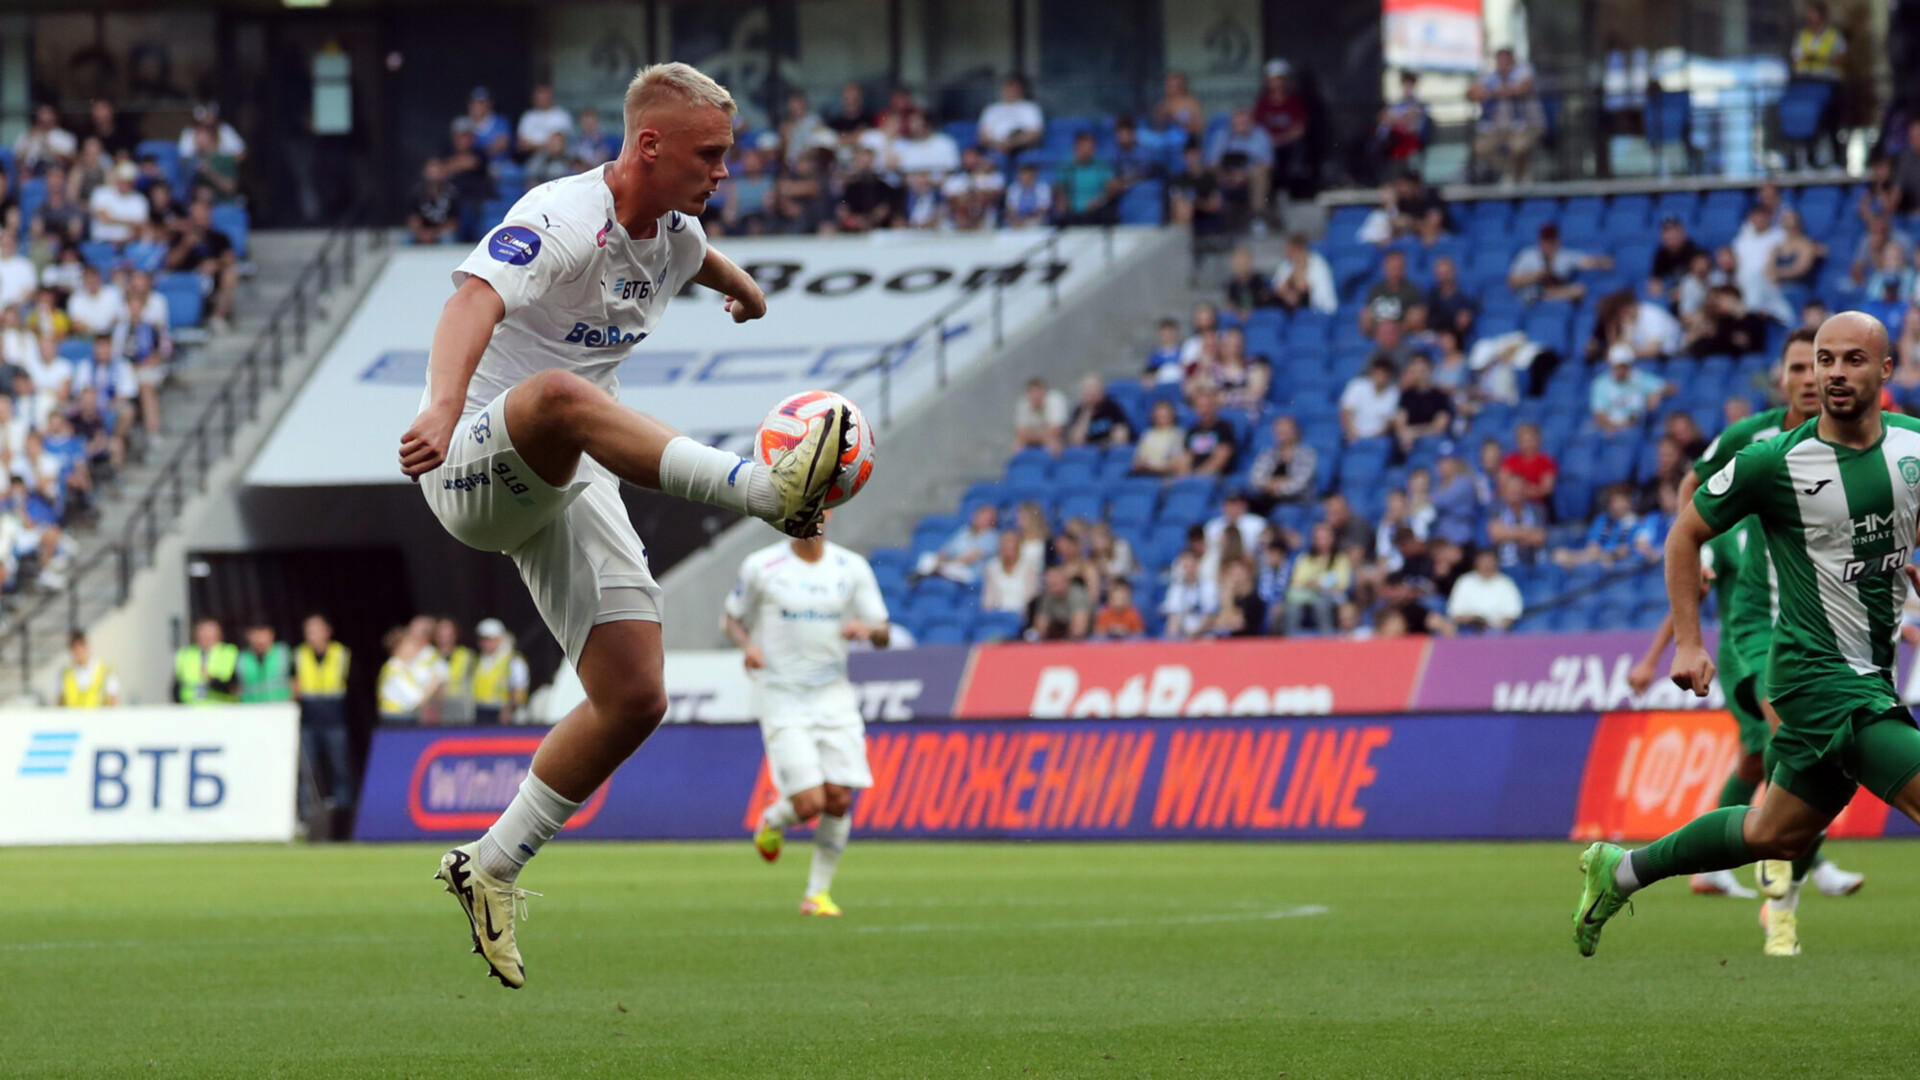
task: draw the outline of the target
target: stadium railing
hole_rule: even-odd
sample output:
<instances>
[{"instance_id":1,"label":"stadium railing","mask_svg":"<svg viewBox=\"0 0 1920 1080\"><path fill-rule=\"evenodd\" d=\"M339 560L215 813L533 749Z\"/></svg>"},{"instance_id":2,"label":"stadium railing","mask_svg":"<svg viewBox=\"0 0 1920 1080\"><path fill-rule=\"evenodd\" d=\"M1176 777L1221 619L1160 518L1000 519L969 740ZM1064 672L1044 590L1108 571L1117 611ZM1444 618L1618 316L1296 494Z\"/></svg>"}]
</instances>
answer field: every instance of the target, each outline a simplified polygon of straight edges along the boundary
<instances>
[{"instance_id":1,"label":"stadium railing","mask_svg":"<svg viewBox=\"0 0 1920 1080\"><path fill-rule=\"evenodd\" d=\"M20 610L0 641L0 663L18 661L23 690L30 690L36 662L55 656L58 645L36 654L36 630L44 631L50 619L65 615L64 632L82 630L88 621L127 602L136 572L150 565L167 529L179 518L189 497L205 492L209 474L231 450L239 428L257 418L263 395L280 387L289 354L304 352L318 305L336 283L354 283L360 244L377 249L388 243L384 229L361 231L368 218L364 203L349 211L330 231L247 349L135 504L120 536L106 541L71 568L62 589L44 594ZM87 601L85 587L109 571L113 576L107 600Z\"/></svg>"}]
</instances>

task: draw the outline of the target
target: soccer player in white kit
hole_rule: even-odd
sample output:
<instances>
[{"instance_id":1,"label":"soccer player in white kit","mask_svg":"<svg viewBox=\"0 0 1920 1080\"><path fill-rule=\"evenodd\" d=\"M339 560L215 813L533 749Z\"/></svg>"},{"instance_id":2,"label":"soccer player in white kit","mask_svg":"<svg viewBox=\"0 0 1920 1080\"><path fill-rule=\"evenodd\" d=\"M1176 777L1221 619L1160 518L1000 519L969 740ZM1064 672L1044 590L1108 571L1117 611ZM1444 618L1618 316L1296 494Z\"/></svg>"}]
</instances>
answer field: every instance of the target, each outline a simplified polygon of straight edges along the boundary
<instances>
[{"instance_id":1,"label":"soccer player in white kit","mask_svg":"<svg viewBox=\"0 0 1920 1080\"><path fill-rule=\"evenodd\" d=\"M749 555L725 604L724 630L743 652L745 666L755 677L760 722L770 771L781 797L765 808L753 842L769 863L779 857L785 828L819 815L812 864L800 911L802 915L839 916L841 912L828 893L850 833L853 792L872 785L856 691L847 674L849 643L863 639L883 649L889 641L889 616L872 569L862 556L817 536L774 545Z\"/></svg>"},{"instance_id":2,"label":"soccer player in white kit","mask_svg":"<svg viewBox=\"0 0 1920 1080\"><path fill-rule=\"evenodd\" d=\"M516 798L482 838L447 852L437 873L468 916L473 945L503 985L517 989L526 979L513 928L520 869L657 726L666 711L659 591L617 489L620 480L760 517L799 537L816 533L847 429L846 409L822 416L795 448L766 467L703 445L616 401L615 368L657 325L668 300L690 281L721 292L736 323L765 315L765 296L749 275L708 245L697 218L726 172L735 105L725 89L685 63L644 67L625 91L623 148L618 159L581 175L547 183L527 194L453 275L456 288L435 329L421 411L401 440L401 468L420 483L432 512L455 539L512 556L541 614L581 678L588 697L541 742Z\"/></svg>"}]
</instances>

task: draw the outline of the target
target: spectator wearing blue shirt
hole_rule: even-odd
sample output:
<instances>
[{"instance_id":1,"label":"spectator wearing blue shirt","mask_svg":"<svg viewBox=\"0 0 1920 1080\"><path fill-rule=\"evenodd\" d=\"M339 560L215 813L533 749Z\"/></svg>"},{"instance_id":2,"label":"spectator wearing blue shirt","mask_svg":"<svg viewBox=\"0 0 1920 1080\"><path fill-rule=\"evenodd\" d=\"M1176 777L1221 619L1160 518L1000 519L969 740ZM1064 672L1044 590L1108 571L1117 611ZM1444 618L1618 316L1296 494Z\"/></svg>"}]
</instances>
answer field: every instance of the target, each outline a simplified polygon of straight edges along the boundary
<instances>
[{"instance_id":1,"label":"spectator wearing blue shirt","mask_svg":"<svg viewBox=\"0 0 1920 1080\"><path fill-rule=\"evenodd\" d=\"M1065 225L1090 225L1113 224L1117 219L1115 197L1120 189L1114 169L1109 165L1096 159L1096 141L1092 133L1083 131L1074 137L1072 161L1060 168L1053 191L1056 216Z\"/></svg>"},{"instance_id":2,"label":"spectator wearing blue shirt","mask_svg":"<svg viewBox=\"0 0 1920 1080\"><path fill-rule=\"evenodd\" d=\"M1256 124L1251 108L1242 107L1232 110L1228 127L1215 131L1207 140L1205 148L1205 162L1216 170L1239 168L1245 171L1248 181L1249 200L1256 213L1264 213L1271 188L1273 161L1273 142L1267 132Z\"/></svg>"},{"instance_id":3,"label":"spectator wearing blue shirt","mask_svg":"<svg viewBox=\"0 0 1920 1080\"><path fill-rule=\"evenodd\" d=\"M1130 115L1122 115L1116 121L1114 133L1115 147L1111 162L1123 188L1130 187L1142 180L1158 176L1165 170L1160 154L1143 146L1139 140L1136 120Z\"/></svg>"},{"instance_id":4,"label":"spectator wearing blue shirt","mask_svg":"<svg viewBox=\"0 0 1920 1080\"><path fill-rule=\"evenodd\" d=\"M971 585L978 581L981 569L995 554L999 546L998 511L993 505L983 505L975 508L969 523L961 526L935 551L922 556L916 568L917 576L941 576L960 583Z\"/></svg>"},{"instance_id":5,"label":"spectator wearing blue shirt","mask_svg":"<svg viewBox=\"0 0 1920 1080\"><path fill-rule=\"evenodd\" d=\"M1464 547L1471 546L1480 531L1481 515L1481 502L1474 478L1459 455L1449 454L1439 460L1440 481L1433 499L1435 514L1432 530L1433 538Z\"/></svg>"},{"instance_id":6,"label":"spectator wearing blue shirt","mask_svg":"<svg viewBox=\"0 0 1920 1080\"><path fill-rule=\"evenodd\" d=\"M1546 542L1546 532L1540 509L1528 499L1524 481L1512 473L1499 473L1500 504L1487 523L1488 538L1498 551L1500 565L1507 568L1534 564Z\"/></svg>"},{"instance_id":7,"label":"spectator wearing blue shirt","mask_svg":"<svg viewBox=\"0 0 1920 1080\"><path fill-rule=\"evenodd\" d=\"M1553 553L1553 562L1564 567L1594 564L1606 567L1631 555L1634 532L1641 520L1634 511L1631 489L1623 484L1609 486L1605 496L1605 510L1591 521L1584 546L1577 548L1562 548Z\"/></svg>"},{"instance_id":8,"label":"spectator wearing blue shirt","mask_svg":"<svg viewBox=\"0 0 1920 1080\"><path fill-rule=\"evenodd\" d=\"M490 92L484 86L476 87L470 92L465 119L467 128L474 136L476 146L491 160L512 158L514 131L512 125L494 110Z\"/></svg>"},{"instance_id":9,"label":"spectator wearing blue shirt","mask_svg":"<svg viewBox=\"0 0 1920 1080\"><path fill-rule=\"evenodd\" d=\"M1675 519L1678 504L1677 483L1664 483L1659 488L1657 509L1642 516L1630 535L1630 545L1633 555L1647 562L1658 562L1663 560L1665 538Z\"/></svg>"},{"instance_id":10,"label":"spectator wearing blue shirt","mask_svg":"<svg viewBox=\"0 0 1920 1080\"><path fill-rule=\"evenodd\" d=\"M582 108L577 116L577 128L572 139L571 148L576 168L581 171L588 170L610 161L618 155L619 139L602 128L597 111L592 108Z\"/></svg>"},{"instance_id":11,"label":"spectator wearing blue shirt","mask_svg":"<svg viewBox=\"0 0 1920 1080\"><path fill-rule=\"evenodd\" d=\"M1634 358L1629 352L1615 351L1608 356L1608 371L1594 378L1590 392L1590 407L1594 422L1603 434L1610 435L1639 425L1675 388L1655 374L1636 368Z\"/></svg>"},{"instance_id":12,"label":"spectator wearing blue shirt","mask_svg":"<svg viewBox=\"0 0 1920 1080\"><path fill-rule=\"evenodd\" d=\"M1147 359L1144 367L1143 380L1149 387L1158 384L1180 384L1184 379L1184 366L1183 359L1184 343L1179 322L1172 318L1163 318L1158 325L1156 346Z\"/></svg>"}]
</instances>

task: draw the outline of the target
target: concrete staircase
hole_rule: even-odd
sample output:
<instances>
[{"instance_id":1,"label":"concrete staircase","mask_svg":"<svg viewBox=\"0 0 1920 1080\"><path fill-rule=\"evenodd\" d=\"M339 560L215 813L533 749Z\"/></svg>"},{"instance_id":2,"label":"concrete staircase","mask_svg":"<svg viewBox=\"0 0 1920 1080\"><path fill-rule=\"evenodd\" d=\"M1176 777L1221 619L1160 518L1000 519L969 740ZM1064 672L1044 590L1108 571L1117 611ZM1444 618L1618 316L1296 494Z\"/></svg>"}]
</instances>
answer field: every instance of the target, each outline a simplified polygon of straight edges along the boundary
<instances>
[{"instance_id":1,"label":"concrete staircase","mask_svg":"<svg viewBox=\"0 0 1920 1080\"><path fill-rule=\"evenodd\" d=\"M148 565L155 545L173 528L185 504L201 492L210 471L230 454L242 433L259 424L271 425L292 389L303 381L376 275L385 250L384 237L371 232L303 230L253 234L250 254L252 272L240 287L233 326L224 332L188 333L194 340L178 347L176 370L161 394L162 427L96 495L96 520L71 530L78 552L66 570L8 599L0 616L0 701L33 700L47 693L46 666L64 656L70 630L85 627L126 601L136 576ZM168 634L167 626L154 626L153 634Z\"/></svg>"}]
</instances>

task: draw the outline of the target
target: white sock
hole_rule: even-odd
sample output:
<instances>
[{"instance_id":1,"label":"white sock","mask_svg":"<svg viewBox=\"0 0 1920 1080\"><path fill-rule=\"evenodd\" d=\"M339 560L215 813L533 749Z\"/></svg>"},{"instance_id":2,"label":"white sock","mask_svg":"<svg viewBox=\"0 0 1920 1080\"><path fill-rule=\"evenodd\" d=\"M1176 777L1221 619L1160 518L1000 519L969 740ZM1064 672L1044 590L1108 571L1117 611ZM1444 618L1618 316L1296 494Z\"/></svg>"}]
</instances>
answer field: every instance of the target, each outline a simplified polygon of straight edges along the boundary
<instances>
[{"instance_id":1,"label":"white sock","mask_svg":"<svg viewBox=\"0 0 1920 1080\"><path fill-rule=\"evenodd\" d=\"M1615 887L1624 895L1640 889L1641 885L1633 869L1632 852L1626 852L1618 862L1615 873Z\"/></svg>"},{"instance_id":2,"label":"white sock","mask_svg":"<svg viewBox=\"0 0 1920 1080\"><path fill-rule=\"evenodd\" d=\"M819 817L814 839L814 849L806 895L810 897L829 891L838 863L850 836L851 821L849 816L831 816L824 813Z\"/></svg>"},{"instance_id":3,"label":"white sock","mask_svg":"<svg viewBox=\"0 0 1920 1080\"><path fill-rule=\"evenodd\" d=\"M1803 882L1796 881L1790 884L1785 896L1780 899L1769 899L1766 904L1770 912L1794 912L1797 908Z\"/></svg>"},{"instance_id":4,"label":"white sock","mask_svg":"<svg viewBox=\"0 0 1920 1080\"><path fill-rule=\"evenodd\" d=\"M661 489L665 493L771 520L779 511L779 500L771 481L769 469L730 452L707 446L685 436L676 436L667 445L662 454L658 469Z\"/></svg>"},{"instance_id":5,"label":"white sock","mask_svg":"<svg viewBox=\"0 0 1920 1080\"><path fill-rule=\"evenodd\" d=\"M481 839L477 854L481 866L487 873L507 883L515 881L520 871L539 849L558 832L582 804L564 799L529 771L508 808Z\"/></svg>"},{"instance_id":6,"label":"white sock","mask_svg":"<svg viewBox=\"0 0 1920 1080\"><path fill-rule=\"evenodd\" d=\"M799 819L789 799L783 797L766 807L761 817L763 827L784 829L798 823Z\"/></svg>"}]
</instances>

